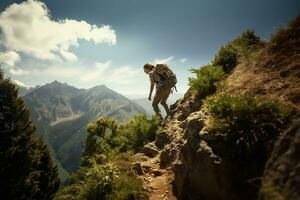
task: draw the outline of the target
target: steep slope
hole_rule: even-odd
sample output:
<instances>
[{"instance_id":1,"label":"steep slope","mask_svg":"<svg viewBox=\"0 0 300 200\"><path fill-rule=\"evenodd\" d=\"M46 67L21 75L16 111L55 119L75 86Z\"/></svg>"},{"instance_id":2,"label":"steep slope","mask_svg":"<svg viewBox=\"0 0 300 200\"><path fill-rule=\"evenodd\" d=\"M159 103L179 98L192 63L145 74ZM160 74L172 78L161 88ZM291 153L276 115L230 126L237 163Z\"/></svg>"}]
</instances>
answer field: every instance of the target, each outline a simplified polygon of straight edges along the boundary
<instances>
[{"instance_id":1,"label":"steep slope","mask_svg":"<svg viewBox=\"0 0 300 200\"><path fill-rule=\"evenodd\" d=\"M62 167L68 171L72 171L78 167L80 157L86 135L86 126L89 122L94 120L101 116L115 119L120 122L124 122L139 114L145 113L144 109L140 106L103 85L98 86L88 89L79 89L64 83L65 84L55 81L40 87L24 96L24 100L26 104L30 109L33 121L37 124L38 131L50 146L54 156L60 163ZM66 173L61 168L62 173Z\"/></svg>"},{"instance_id":2,"label":"steep slope","mask_svg":"<svg viewBox=\"0 0 300 200\"><path fill-rule=\"evenodd\" d=\"M298 167L294 168L291 166L299 166L300 160L296 155L298 142L298 130L295 124L288 133L283 134L274 149L272 155L265 169L265 163L270 156L275 139L269 140L268 144L250 159L233 158L227 157L225 153L236 147L227 145L220 135L207 134L207 115L201 108L204 97L193 95L189 90L183 98L171 106L172 117L164 125L164 131L158 133L155 143L160 150L160 167L164 169L172 169L174 173L173 188L174 195L179 199L189 200L220 199L257 199L260 186L262 185L261 199L298 199L296 187L299 183L297 173ZM218 94L238 95L249 94L257 98L263 98L276 99L290 106L293 110L292 119L300 118L300 89L299 75L300 71L300 16L286 28L280 31L268 42L256 49L250 57L239 57L237 65L224 81L220 83L217 89ZM288 129L290 122L283 125L282 129ZM265 176L261 184L261 176Z\"/></svg>"}]
</instances>

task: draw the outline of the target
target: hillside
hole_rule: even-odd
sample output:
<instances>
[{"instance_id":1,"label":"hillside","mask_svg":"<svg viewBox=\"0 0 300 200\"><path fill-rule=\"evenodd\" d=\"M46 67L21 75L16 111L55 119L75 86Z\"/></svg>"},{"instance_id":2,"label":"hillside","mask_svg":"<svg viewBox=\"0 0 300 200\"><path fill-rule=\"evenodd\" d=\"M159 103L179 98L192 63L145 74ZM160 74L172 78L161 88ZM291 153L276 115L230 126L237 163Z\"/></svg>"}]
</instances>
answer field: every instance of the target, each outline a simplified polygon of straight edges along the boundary
<instances>
[{"instance_id":1,"label":"hillside","mask_svg":"<svg viewBox=\"0 0 300 200\"><path fill-rule=\"evenodd\" d=\"M215 200L258 200L299 200L299 170L300 162L299 151L300 85L299 81L300 59L300 15L288 27L280 30L268 41L263 41L251 29L246 31L220 48L211 62L207 65L191 70L196 76L189 79L189 89L184 96L170 107L172 115L166 121L160 122L158 118L147 119L145 115L136 117L125 124L119 124L108 118L100 118L90 124L87 129L89 133L84 151L82 155L79 169L75 174L71 183L58 192L55 199L63 200L71 198L102 199L126 199Z\"/></svg>"},{"instance_id":2,"label":"hillside","mask_svg":"<svg viewBox=\"0 0 300 200\"><path fill-rule=\"evenodd\" d=\"M99 117L107 117L115 119L120 122L124 122L139 114L145 113L144 109L140 106L103 85L93 87L89 89L79 89L64 83L54 81L54 82L41 86L26 94L23 98L28 108L30 109L32 118L37 126L38 132L45 140L49 145L54 157L58 162L60 174L66 174L74 170L78 167L81 153L83 148L84 141L86 137L86 126L89 122L98 118Z\"/></svg>"},{"instance_id":3,"label":"hillside","mask_svg":"<svg viewBox=\"0 0 300 200\"><path fill-rule=\"evenodd\" d=\"M160 167L172 170L175 178L172 183L174 194L178 199L258 199L289 199L299 199L299 175L292 166L299 166L300 159L296 154L295 146L299 138L299 121L292 124L300 115L300 81L300 15L288 27L279 31L267 42L252 45L253 51L241 52L234 67L223 80L218 83L216 91L209 98L201 93L195 96L191 90L186 93L185 97L172 106L173 118L164 125L164 138L168 138L166 143L160 154ZM269 107L275 101L286 105L292 112L288 121L273 122L267 116L276 110L267 108L266 113L258 112L257 118L252 118L245 113L257 112L248 110L247 106L253 101L252 96L259 101L258 106L265 104ZM223 47L212 62L214 64L218 59L231 44ZM265 114L268 121L259 125L257 130L253 127ZM242 135L233 137L240 137L239 139L229 138L229 134L236 134L240 130L244 131ZM276 131L270 127L264 123L277 124ZM233 125L221 124L228 119L232 120ZM255 140L251 141L251 134L255 134ZM247 130L254 128L247 137ZM264 138L263 134L275 134ZM243 142L246 145L249 139L249 146L243 146ZM232 133L229 128L234 128ZM229 140L234 140L232 145ZM278 141L273 149L273 144ZM280 111L279 115L286 111ZM288 132L284 132L291 126ZM247 147L249 149L238 149ZM244 100L249 103L244 104ZM221 127L225 125L225 130Z\"/></svg>"}]
</instances>

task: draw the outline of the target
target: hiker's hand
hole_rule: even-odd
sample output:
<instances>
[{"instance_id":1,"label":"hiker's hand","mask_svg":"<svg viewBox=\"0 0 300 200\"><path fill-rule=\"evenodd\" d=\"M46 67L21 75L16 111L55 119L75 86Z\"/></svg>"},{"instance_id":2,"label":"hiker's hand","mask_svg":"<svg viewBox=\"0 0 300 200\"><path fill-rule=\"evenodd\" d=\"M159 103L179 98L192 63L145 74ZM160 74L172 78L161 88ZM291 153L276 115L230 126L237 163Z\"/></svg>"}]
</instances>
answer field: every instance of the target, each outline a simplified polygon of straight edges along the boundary
<instances>
[{"instance_id":1,"label":"hiker's hand","mask_svg":"<svg viewBox=\"0 0 300 200\"><path fill-rule=\"evenodd\" d=\"M150 97L149 95L148 100L151 101L151 96Z\"/></svg>"}]
</instances>

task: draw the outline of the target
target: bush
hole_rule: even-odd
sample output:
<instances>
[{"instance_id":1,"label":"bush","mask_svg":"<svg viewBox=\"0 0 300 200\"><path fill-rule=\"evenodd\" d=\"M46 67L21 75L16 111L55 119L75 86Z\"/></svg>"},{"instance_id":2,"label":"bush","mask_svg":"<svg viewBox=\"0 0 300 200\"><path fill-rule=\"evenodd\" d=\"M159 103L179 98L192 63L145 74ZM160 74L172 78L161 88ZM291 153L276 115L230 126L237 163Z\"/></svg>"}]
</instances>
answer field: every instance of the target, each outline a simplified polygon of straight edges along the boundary
<instances>
[{"instance_id":1,"label":"bush","mask_svg":"<svg viewBox=\"0 0 300 200\"><path fill-rule=\"evenodd\" d=\"M100 118L94 123L89 124L87 129L88 135L83 153L81 159L80 168L72 177L68 186L64 187L57 195L55 199L58 200L72 200L83 199L92 200L101 199L105 200L112 199L120 200L131 199L146 199L147 195L142 187L142 181L133 173L131 173L131 166L133 153L138 152L147 143L154 140L156 132L160 123L159 117L155 116L148 120L145 114L140 116L137 116L127 123L119 125L113 120L106 118Z\"/></svg>"},{"instance_id":2,"label":"bush","mask_svg":"<svg viewBox=\"0 0 300 200\"><path fill-rule=\"evenodd\" d=\"M127 160L118 160L108 161L106 164L97 162L97 159L91 158L89 162L92 163L88 166L81 166L79 170L73 175L69 185L60 190L57 194L54 200L80 200L84 199L89 200L96 200L100 199L105 200L124 200L128 199L139 200L147 199L147 193L143 189L143 185L141 180L134 173L130 173L131 162ZM123 154L121 157L128 156Z\"/></svg>"},{"instance_id":3,"label":"bush","mask_svg":"<svg viewBox=\"0 0 300 200\"><path fill-rule=\"evenodd\" d=\"M242 35L225 45L225 46L221 47L219 51L212 62L213 65L218 66L222 66L224 71L227 73L230 73L234 67L238 64L238 60L240 56L244 57L248 61L251 54L255 46L261 43L260 39L255 33L253 30L248 30L244 32L243 31Z\"/></svg>"},{"instance_id":4,"label":"bush","mask_svg":"<svg viewBox=\"0 0 300 200\"><path fill-rule=\"evenodd\" d=\"M120 132L120 135L126 137L128 140L128 149L133 150L136 152L141 150L142 147L146 144L150 142L155 140L155 138L156 132L160 124L160 120L158 116L154 115L151 119L147 119L146 115L141 115L133 118L131 121L126 124L120 126L118 131Z\"/></svg>"},{"instance_id":5,"label":"bush","mask_svg":"<svg viewBox=\"0 0 300 200\"><path fill-rule=\"evenodd\" d=\"M267 143L277 137L284 127L287 121L290 119L291 109L276 100L264 99L255 97L248 94L244 95L238 95L218 94L207 98L204 102L202 109L208 114L208 118L206 121L206 125L208 132L217 135L222 136L231 147L232 151L232 157L236 157L236 156L245 158L256 153L263 154L262 149L265 149Z\"/></svg>"},{"instance_id":6,"label":"bush","mask_svg":"<svg viewBox=\"0 0 300 200\"><path fill-rule=\"evenodd\" d=\"M300 27L300 14L298 14L298 15L294 20L289 23L288 27L284 28L280 28L276 33L272 35L269 48L275 52L277 51L284 46L288 47L289 48L295 46L296 48L297 44L293 45L288 44L292 41L292 42L296 42L299 41Z\"/></svg>"},{"instance_id":7,"label":"bush","mask_svg":"<svg viewBox=\"0 0 300 200\"><path fill-rule=\"evenodd\" d=\"M212 63L215 65L217 65L222 66L223 70L227 73L228 73L237 65L238 59L237 53L235 48L233 48L233 46L229 44L230 45L228 45L221 47L218 53L215 57Z\"/></svg>"},{"instance_id":8,"label":"bush","mask_svg":"<svg viewBox=\"0 0 300 200\"><path fill-rule=\"evenodd\" d=\"M123 175L118 176L118 178L114 180L113 187L113 192L110 194L108 199L113 200L125 200L134 199L138 200L149 199L147 198L147 194L146 192L142 192L143 188L142 187L143 184L141 179L138 179L135 175L129 176L123 174Z\"/></svg>"},{"instance_id":9,"label":"bush","mask_svg":"<svg viewBox=\"0 0 300 200\"><path fill-rule=\"evenodd\" d=\"M198 69L192 69L191 71L196 74L196 78L189 78L189 86L190 86L193 93L198 95L202 97L212 94L216 91L216 83L223 79L224 75L224 73L221 67L219 66L210 65L206 65Z\"/></svg>"},{"instance_id":10,"label":"bush","mask_svg":"<svg viewBox=\"0 0 300 200\"><path fill-rule=\"evenodd\" d=\"M56 195L55 200L67 200L74 199L78 200L85 199L89 200L108 199L108 195L112 192L112 185L113 180L117 177L117 169L111 165L107 164L108 165L101 165L94 160L93 159L91 167L81 167L79 171L77 172L76 176L76 180L70 185L64 188Z\"/></svg>"}]
</instances>

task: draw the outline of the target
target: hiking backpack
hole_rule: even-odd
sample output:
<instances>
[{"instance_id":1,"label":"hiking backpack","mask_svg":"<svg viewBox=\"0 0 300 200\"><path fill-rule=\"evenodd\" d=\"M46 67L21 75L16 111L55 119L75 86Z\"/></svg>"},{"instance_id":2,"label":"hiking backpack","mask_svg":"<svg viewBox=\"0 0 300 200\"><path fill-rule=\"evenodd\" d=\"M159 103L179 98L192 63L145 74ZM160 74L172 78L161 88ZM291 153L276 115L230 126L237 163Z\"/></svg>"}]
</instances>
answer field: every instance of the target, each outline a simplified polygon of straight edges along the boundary
<instances>
[{"instance_id":1,"label":"hiking backpack","mask_svg":"<svg viewBox=\"0 0 300 200\"><path fill-rule=\"evenodd\" d=\"M177 79L175 73L165 64L157 64L155 68L154 72L158 74L164 85L167 85L172 88L175 88L176 92L177 91L176 87Z\"/></svg>"}]
</instances>

